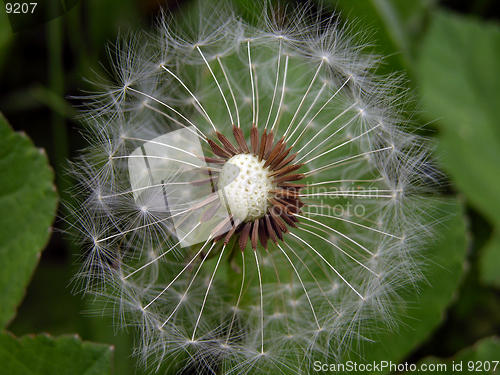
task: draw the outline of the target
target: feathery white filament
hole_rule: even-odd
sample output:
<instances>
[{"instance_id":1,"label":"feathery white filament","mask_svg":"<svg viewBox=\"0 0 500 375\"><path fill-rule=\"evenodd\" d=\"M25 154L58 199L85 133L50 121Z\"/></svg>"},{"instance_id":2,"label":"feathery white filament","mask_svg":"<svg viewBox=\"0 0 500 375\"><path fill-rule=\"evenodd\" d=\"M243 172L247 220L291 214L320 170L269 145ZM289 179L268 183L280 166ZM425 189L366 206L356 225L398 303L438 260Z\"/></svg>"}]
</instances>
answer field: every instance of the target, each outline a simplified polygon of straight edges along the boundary
<instances>
[{"instance_id":1,"label":"feathery white filament","mask_svg":"<svg viewBox=\"0 0 500 375\"><path fill-rule=\"evenodd\" d=\"M208 8L189 32L174 31L173 22L164 17L145 46L137 34L118 47L114 69L116 81L103 85L104 92L89 96L90 106L86 119L90 146L72 167L76 179L74 217L77 238L86 248L79 279L84 290L115 304L124 326L137 326L140 334L138 354L160 368L164 360L174 364L168 370L181 371L183 365L214 373L303 373L310 370L312 357L341 362L351 340L366 340L364 327L395 326L395 307L402 301L399 292L422 276L414 256L423 247L422 234L430 233L419 213L424 212L426 202L418 196L428 178L430 146L411 129L403 111L405 97L400 93L401 79L376 75L379 58L368 53L364 44L355 45L335 16L324 20L305 7L291 13L270 8L253 27L231 12ZM179 130L193 136L187 143L174 137ZM175 139L172 143L159 141L166 135Z\"/></svg>"}]
</instances>

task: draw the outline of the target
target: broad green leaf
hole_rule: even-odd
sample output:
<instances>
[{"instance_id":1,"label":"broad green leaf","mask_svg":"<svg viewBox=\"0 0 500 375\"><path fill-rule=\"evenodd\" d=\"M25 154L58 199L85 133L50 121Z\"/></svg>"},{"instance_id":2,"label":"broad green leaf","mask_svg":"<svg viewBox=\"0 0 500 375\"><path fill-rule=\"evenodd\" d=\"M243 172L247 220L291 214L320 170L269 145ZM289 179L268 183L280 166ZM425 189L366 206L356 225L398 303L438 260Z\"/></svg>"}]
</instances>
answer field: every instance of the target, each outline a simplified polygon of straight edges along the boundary
<instances>
[{"instance_id":1,"label":"broad green leaf","mask_svg":"<svg viewBox=\"0 0 500 375\"><path fill-rule=\"evenodd\" d=\"M50 236L51 228L57 203L57 196L53 182L54 176L44 152L36 148L26 135L13 132L4 117L0 113L0 250L0 262L2 269L0 273L0 292L1 296L0 311L0 327L5 327L15 314L16 308L22 300L26 287L37 264L41 252Z\"/></svg>"},{"instance_id":2,"label":"broad green leaf","mask_svg":"<svg viewBox=\"0 0 500 375\"><path fill-rule=\"evenodd\" d=\"M12 375L100 375L111 374L111 364L113 348L102 344L96 344L82 341L78 336L63 336L55 338L45 335L28 335L18 339L9 333L5 332L0 335L0 366L2 373Z\"/></svg>"},{"instance_id":3,"label":"broad green leaf","mask_svg":"<svg viewBox=\"0 0 500 375\"><path fill-rule=\"evenodd\" d=\"M440 374L472 373L493 374L500 374L500 359L499 355L500 351L500 339L497 337L490 337L478 341L474 345L459 352L454 357L445 359L433 357L427 357L417 364L418 368L425 364L429 369L434 365L435 369L439 363L441 369Z\"/></svg>"},{"instance_id":4,"label":"broad green leaf","mask_svg":"<svg viewBox=\"0 0 500 375\"><path fill-rule=\"evenodd\" d=\"M423 108L429 118L440 118L437 124L439 128L440 148L444 156L444 162L457 188L466 194L473 206L489 219L494 226L494 236L483 251L479 263L482 282L500 285L499 273L500 265L500 241L498 237L500 226L500 196L497 191L500 181L499 167L500 163L500 128L497 123L500 116L500 76L499 72L500 60L500 28L498 24L481 22L477 20L441 12L437 14L422 45L421 58L418 64L418 82L424 98Z\"/></svg>"},{"instance_id":5,"label":"broad green leaf","mask_svg":"<svg viewBox=\"0 0 500 375\"><path fill-rule=\"evenodd\" d=\"M458 188L466 193L473 205L493 222L500 224L500 196L498 192L500 177L498 170L500 163L500 128L497 123L500 116L500 74L500 27L495 24L489 24L441 12L437 14L423 43L418 68L418 84L424 97L423 108L429 118L438 118L440 146L445 155L444 162Z\"/></svg>"},{"instance_id":6,"label":"broad green leaf","mask_svg":"<svg viewBox=\"0 0 500 375\"><path fill-rule=\"evenodd\" d=\"M433 7L435 0L400 1L394 0L332 0L325 3L330 3L343 13L343 16L351 21L358 20L362 23L354 26L362 35L366 32L366 28L373 28L375 43L385 55L394 54L387 57L390 68L401 70L411 68L413 62L416 42L422 33L429 10Z\"/></svg>"},{"instance_id":7,"label":"broad green leaf","mask_svg":"<svg viewBox=\"0 0 500 375\"><path fill-rule=\"evenodd\" d=\"M497 232L494 232L490 240L481 250L479 262L480 281L485 284L496 286L498 288L500 288L500 236L498 232L500 227L496 227Z\"/></svg>"},{"instance_id":8,"label":"broad green leaf","mask_svg":"<svg viewBox=\"0 0 500 375\"><path fill-rule=\"evenodd\" d=\"M102 305L96 305L93 298L83 298L80 294L74 295L71 288L76 284L71 282L76 271L71 265L73 261L69 260L65 262L43 262L38 266L28 287L26 295L15 318L9 326L9 331L19 337L32 333L38 333L47 332L55 336L71 333L78 333L83 340L101 343L113 346L113 373L119 375L139 375L143 373L136 364L138 357L132 355L134 330L116 332L116 321L111 317L92 313L102 311ZM143 374L151 374L147 371Z\"/></svg>"},{"instance_id":9,"label":"broad green leaf","mask_svg":"<svg viewBox=\"0 0 500 375\"><path fill-rule=\"evenodd\" d=\"M417 346L430 336L434 329L442 322L445 310L452 300L456 289L461 281L464 268L467 243L463 207L459 201L451 199L436 205L434 218L439 223L437 228L441 237L425 251L429 261L426 268L427 282L420 285L420 292L405 299L408 307L400 325L399 331L380 334L373 338L376 342L372 344L365 344L361 354L363 359L353 358L358 363L369 363L387 361L397 364L404 360ZM373 372L377 374L389 373L388 369L383 369L386 371Z\"/></svg>"}]
</instances>

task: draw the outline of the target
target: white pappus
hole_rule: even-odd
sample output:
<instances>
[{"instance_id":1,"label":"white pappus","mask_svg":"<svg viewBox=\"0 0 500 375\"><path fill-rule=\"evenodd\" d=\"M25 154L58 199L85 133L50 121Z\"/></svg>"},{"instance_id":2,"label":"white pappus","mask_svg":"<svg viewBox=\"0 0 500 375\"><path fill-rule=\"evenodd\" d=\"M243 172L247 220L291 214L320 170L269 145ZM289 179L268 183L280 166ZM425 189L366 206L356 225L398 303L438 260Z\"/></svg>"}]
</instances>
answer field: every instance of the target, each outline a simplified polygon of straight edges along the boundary
<instances>
[{"instance_id":1,"label":"white pappus","mask_svg":"<svg viewBox=\"0 0 500 375\"><path fill-rule=\"evenodd\" d=\"M197 20L181 28L170 16L162 15L153 33L136 33L121 40L113 52L113 82L101 82L102 92L87 96L88 110L84 116L89 146L71 166L78 183L73 193L77 202L71 219L85 249L79 281L84 291L104 298L121 327L138 327L137 354L152 369L164 366L173 373L183 368L213 374L268 373L310 373L314 359L337 361L377 329L396 327L401 291L414 288L422 273L419 255L430 232L423 223L423 212L428 206L430 141L414 133L404 111L407 96L404 79L397 75L379 77L375 72L381 59L367 51L368 44L342 24L337 15L319 16L306 6L284 11L263 3L264 14L250 26L227 7L203 8Z\"/></svg>"}]
</instances>

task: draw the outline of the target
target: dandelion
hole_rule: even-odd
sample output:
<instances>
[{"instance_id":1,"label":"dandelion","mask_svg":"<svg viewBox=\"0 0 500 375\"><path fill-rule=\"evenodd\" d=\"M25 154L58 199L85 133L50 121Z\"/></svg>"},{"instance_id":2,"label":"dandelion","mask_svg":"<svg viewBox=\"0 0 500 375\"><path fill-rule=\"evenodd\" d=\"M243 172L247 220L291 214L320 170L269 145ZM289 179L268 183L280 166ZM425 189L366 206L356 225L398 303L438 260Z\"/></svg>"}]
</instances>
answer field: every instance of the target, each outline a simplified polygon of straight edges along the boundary
<instances>
[{"instance_id":1,"label":"dandelion","mask_svg":"<svg viewBox=\"0 0 500 375\"><path fill-rule=\"evenodd\" d=\"M78 202L73 217L85 251L78 279L86 292L105 297L121 327L138 327L137 355L154 370L164 366L173 373L185 367L204 373L309 373L316 358L336 362L377 329L396 327L398 309L404 304L399 294L422 278L418 255L428 231L421 220L426 200L420 197L430 177L428 163L430 149L426 140L411 132L404 112L405 100L404 80L397 76L376 76L380 58L366 51L368 44L358 41L335 15L322 19L305 6L288 13L268 9L253 27L225 8L205 9L189 31L175 25L171 17L162 16L153 34L135 34L121 41L114 52L113 83L102 83L103 92L87 96L89 109L85 117L90 145L72 167L79 182L74 194Z\"/></svg>"}]
</instances>

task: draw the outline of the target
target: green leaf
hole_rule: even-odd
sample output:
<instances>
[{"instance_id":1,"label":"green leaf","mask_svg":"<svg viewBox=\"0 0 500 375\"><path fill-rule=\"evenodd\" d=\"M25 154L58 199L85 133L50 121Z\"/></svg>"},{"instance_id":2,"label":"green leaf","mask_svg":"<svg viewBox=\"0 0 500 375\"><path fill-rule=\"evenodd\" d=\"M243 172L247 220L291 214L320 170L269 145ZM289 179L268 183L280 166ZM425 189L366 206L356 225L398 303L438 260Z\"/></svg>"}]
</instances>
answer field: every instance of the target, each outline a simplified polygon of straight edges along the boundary
<instances>
[{"instance_id":1,"label":"green leaf","mask_svg":"<svg viewBox=\"0 0 500 375\"><path fill-rule=\"evenodd\" d=\"M500 240L498 236L500 228L500 196L498 192L500 177L498 170L500 163L500 128L497 123L500 116L500 77L499 73L500 59L500 28L498 24L481 22L477 20L442 12L437 14L422 45L421 58L418 64L418 82L424 98L423 108L429 118L441 118L437 123L439 128L440 148L445 157L443 161L457 188L466 194L472 205L494 224L494 237L482 252L479 263L482 282L500 285L499 273L500 265Z\"/></svg>"},{"instance_id":2,"label":"green leaf","mask_svg":"<svg viewBox=\"0 0 500 375\"><path fill-rule=\"evenodd\" d=\"M393 54L387 58L388 66L400 70L412 67L416 42L422 34L429 11L434 6L435 0L402 1L392 0L334 0L326 2L335 6L351 21L357 19L361 21L360 25L354 25L355 29L363 35L367 27L373 28L375 32L374 37L376 45L387 55Z\"/></svg>"},{"instance_id":3,"label":"green leaf","mask_svg":"<svg viewBox=\"0 0 500 375\"><path fill-rule=\"evenodd\" d=\"M481 250L479 262L480 281L485 284L494 286L500 289L500 236L498 232L495 232L490 240ZM497 226L497 231L499 228Z\"/></svg>"},{"instance_id":4,"label":"green leaf","mask_svg":"<svg viewBox=\"0 0 500 375\"><path fill-rule=\"evenodd\" d=\"M440 118L438 124L440 131L440 147L446 156L444 161L456 185L464 192L474 205L478 209L492 221L500 224L500 196L498 192L500 177L498 170L500 163L500 128L497 123L500 116L500 76L499 72L500 60L500 28L495 24L489 24L441 12L437 14L423 43L418 69L419 84L424 98L423 108L430 118Z\"/></svg>"},{"instance_id":5,"label":"green leaf","mask_svg":"<svg viewBox=\"0 0 500 375\"><path fill-rule=\"evenodd\" d=\"M500 354L500 341L498 337L490 337L478 341L471 347L465 349L456 354L453 358L445 359L434 357L428 357L419 362L417 366L427 365L429 369L429 365L446 364L446 371L439 371L440 374L456 374L457 372L470 373L477 372L485 374L500 373L499 352Z\"/></svg>"},{"instance_id":6,"label":"green leaf","mask_svg":"<svg viewBox=\"0 0 500 375\"><path fill-rule=\"evenodd\" d=\"M25 336L18 339L9 333L5 332L0 335L0 367L5 374L14 375L98 375L111 374L111 364L113 348L102 344L96 344L82 341L78 336L63 336L56 338L47 335Z\"/></svg>"},{"instance_id":7,"label":"green leaf","mask_svg":"<svg viewBox=\"0 0 500 375\"><path fill-rule=\"evenodd\" d=\"M136 365L137 357L133 355L134 330L130 330L127 332L120 330L116 333L116 324L113 317L97 315L91 313L102 309L101 305L97 306L93 297L84 298L80 295L73 294L70 286L75 284L70 282L76 271L72 261L63 262L41 262L37 268L29 285L24 299L15 318L8 327L10 332L19 337L32 333L39 333L46 332L56 336L70 333L77 333L84 340L106 344L113 347L113 373L119 375L133 375L150 374L150 372L144 372Z\"/></svg>"},{"instance_id":8,"label":"green leaf","mask_svg":"<svg viewBox=\"0 0 500 375\"><path fill-rule=\"evenodd\" d=\"M0 289L1 293L0 314L0 327L5 327L14 316L16 309L23 297L26 287L37 264L41 252L50 236L51 225L53 221L57 204L57 196L53 182L54 176L44 151L36 148L26 135L13 132L4 117L0 114L0 213L0 263L3 269L0 273Z\"/></svg>"},{"instance_id":9,"label":"green leaf","mask_svg":"<svg viewBox=\"0 0 500 375\"><path fill-rule=\"evenodd\" d=\"M408 307L400 325L399 332L389 332L380 334L372 338L377 341L372 344L365 344L362 353L362 358L352 359L359 363L369 363L387 361L398 364L407 356L421 343L430 336L433 331L443 320L445 310L452 300L463 274L467 244L463 207L459 201L452 199L443 201L435 206L434 218L438 223L438 230L441 236L436 242L426 250L427 259L430 259L426 270L427 282L422 285L418 295L412 295L405 299ZM389 373L388 368L384 371L374 372L378 374Z\"/></svg>"}]
</instances>

